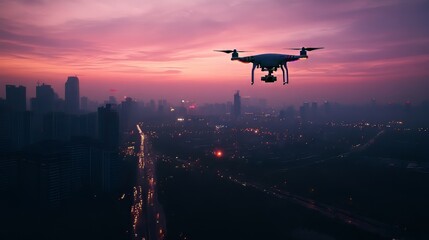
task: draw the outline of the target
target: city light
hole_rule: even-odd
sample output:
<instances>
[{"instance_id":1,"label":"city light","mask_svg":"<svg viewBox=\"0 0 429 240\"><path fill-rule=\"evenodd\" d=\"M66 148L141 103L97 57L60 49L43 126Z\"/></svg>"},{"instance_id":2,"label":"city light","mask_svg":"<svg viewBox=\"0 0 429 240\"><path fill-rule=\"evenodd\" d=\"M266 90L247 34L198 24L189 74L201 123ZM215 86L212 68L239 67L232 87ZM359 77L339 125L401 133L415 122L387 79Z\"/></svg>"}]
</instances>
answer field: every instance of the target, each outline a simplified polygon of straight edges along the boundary
<instances>
[{"instance_id":1,"label":"city light","mask_svg":"<svg viewBox=\"0 0 429 240\"><path fill-rule=\"evenodd\" d=\"M223 152L220 150L216 150L214 153L214 154L217 158L221 158L223 156Z\"/></svg>"},{"instance_id":2,"label":"city light","mask_svg":"<svg viewBox=\"0 0 429 240\"><path fill-rule=\"evenodd\" d=\"M233 103L203 105L187 101L181 107L178 101L173 109L165 100L159 100L157 109L155 100L148 103L127 102L99 107L97 112L88 111L88 115L75 116L64 113L37 113L44 117L34 122L28 112L16 112L9 110L8 100L0 99L0 110L8 113L0 116L5 131L0 131L7 144L2 149L8 152L0 158L8 189L19 187L22 180L31 187L15 190L24 191L16 196L6 194L7 202L22 195L30 198L22 205L12 205L11 216L15 210L26 212L27 206L39 208L69 201L74 191L87 191L89 186L92 194L85 197L88 204L99 202L115 197L115 207L129 215L116 221L124 221L127 226L126 230L118 223L119 229L133 239L163 239L167 232L165 217L171 215L170 208L163 209L160 199L175 203L186 195L185 207L177 206L176 210L195 205L190 201L205 202L199 198L224 194L234 201L241 196L227 193L231 191L252 189L269 196L274 201L283 201L309 209L325 218L331 218L340 224L350 223L360 231L382 236L395 226L369 219L365 207L371 207L373 196L377 195L380 211L392 213L399 226L408 226L413 216L405 211L393 212L391 206L410 206L410 213L422 210L427 199L397 199L401 194L422 197L421 188L408 188L416 184L414 175L418 176L419 182L424 183L429 167L425 159L429 128L425 122L427 103L415 107L396 104L389 106L380 105L351 106L335 104L321 107L315 102L305 103L299 110L289 107L277 110L271 110L261 103L259 111L249 97L234 114ZM102 219L107 211L117 209L102 205L86 213L99 219L101 224L112 219ZM32 133L27 131L33 124L38 125L35 134L42 133L42 142L31 143ZM172 185L193 180L210 183L207 188L190 184ZM389 188L392 170L399 185ZM211 215L204 220L222 224L223 216L213 220ZM141 108L135 119L129 117L135 112L132 103ZM80 179L77 185L66 184L74 179ZM244 200L236 201L245 212L249 210L241 207L249 194ZM45 137L53 138L54 144L44 141ZM377 177L367 179L365 171ZM369 193L352 195L362 189ZM116 229L98 228L102 231L116 231ZM79 129L70 120L78 120ZM375 219L383 220L383 216L374 215ZM124 185L119 189L111 188L117 185ZM142 119L146 122L136 122L137 117ZM232 189L226 184L238 185ZM392 200L392 204L381 204ZM47 181L33 181L41 178ZM259 217L268 216L263 212ZM35 227L47 224L43 222ZM210 194L203 194L206 189Z\"/></svg>"}]
</instances>

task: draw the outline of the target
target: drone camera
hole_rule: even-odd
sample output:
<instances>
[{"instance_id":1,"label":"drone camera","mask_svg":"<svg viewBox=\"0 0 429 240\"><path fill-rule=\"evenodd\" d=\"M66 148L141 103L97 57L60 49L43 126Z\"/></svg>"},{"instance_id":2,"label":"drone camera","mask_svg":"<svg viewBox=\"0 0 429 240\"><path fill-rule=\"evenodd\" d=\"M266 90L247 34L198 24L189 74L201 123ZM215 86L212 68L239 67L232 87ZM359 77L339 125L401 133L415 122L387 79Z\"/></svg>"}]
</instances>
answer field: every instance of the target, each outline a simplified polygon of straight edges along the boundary
<instances>
[{"instance_id":1,"label":"drone camera","mask_svg":"<svg viewBox=\"0 0 429 240\"><path fill-rule=\"evenodd\" d=\"M271 82L271 83L276 81L277 79L277 77L272 75L264 75L266 76L262 76L261 79L263 81L269 83L267 82Z\"/></svg>"}]
</instances>

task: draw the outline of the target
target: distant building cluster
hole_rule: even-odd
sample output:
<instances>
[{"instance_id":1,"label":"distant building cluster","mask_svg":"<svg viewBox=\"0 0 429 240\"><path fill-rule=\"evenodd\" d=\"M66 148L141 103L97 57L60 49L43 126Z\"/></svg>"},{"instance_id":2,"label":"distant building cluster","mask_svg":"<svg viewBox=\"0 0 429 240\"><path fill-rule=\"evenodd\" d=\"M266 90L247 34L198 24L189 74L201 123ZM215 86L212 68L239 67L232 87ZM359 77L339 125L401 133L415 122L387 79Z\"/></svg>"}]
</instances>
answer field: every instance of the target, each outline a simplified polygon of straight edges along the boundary
<instances>
[{"instance_id":1,"label":"distant building cluster","mask_svg":"<svg viewBox=\"0 0 429 240\"><path fill-rule=\"evenodd\" d=\"M107 193L116 191L120 184L120 172L121 164L119 152L120 136L119 113L117 107L107 104L98 108L97 112L88 112L80 108L81 104L85 110L88 106L88 99L84 98L80 103L79 86L79 80L75 75L67 78L65 85L65 100L60 99L51 86L46 84L36 85L36 96L30 100L31 111L26 110L26 87L20 86L6 85L6 100L0 101L0 169L6 173L0 177L0 192L5 193L15 194L17 198L30 200L40 207L53 207L68 199L74 195L83 191L98 193ZM134 109L128 109L122 113L126 115ZM24 189L15 193L14 189Z\"/></svg>"}]
</instances>

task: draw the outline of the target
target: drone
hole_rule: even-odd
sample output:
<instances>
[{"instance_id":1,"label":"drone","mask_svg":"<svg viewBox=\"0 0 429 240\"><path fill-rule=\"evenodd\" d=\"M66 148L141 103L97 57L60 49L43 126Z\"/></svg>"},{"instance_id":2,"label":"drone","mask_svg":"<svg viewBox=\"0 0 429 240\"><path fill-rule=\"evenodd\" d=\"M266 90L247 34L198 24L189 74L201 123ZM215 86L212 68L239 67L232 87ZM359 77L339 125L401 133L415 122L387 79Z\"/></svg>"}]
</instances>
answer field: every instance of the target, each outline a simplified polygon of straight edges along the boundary
<instances>
[{"instance_id":1,"label":"drone","mask_svg":"<svg viewBox=\"0 0 429 240\"><path fill-rule=\"evenodd\" d=\"M261 68L261 71L268 71L267 75L261 77L261 81L268 83L276 82L277 77L271 74L279 68L282 70L283 76L283 85L288 84L289 80L287 64L285 63L299 60L308 58L307 51L311 51L321 49L324 47L304 47L300 48L287 48L293 50L300 50L300 55L292 55L272 53L263 54L255 55L251 56L239 57L239 52L247 52L249 51L227 50L213 50L219 52L223 52L228 54L232 53L231 61L237 60L244 63L253 63L253 66L251 76L251 85L255 84L254 83L254 72L256 68Z\"/></svg>"}]
</instances>

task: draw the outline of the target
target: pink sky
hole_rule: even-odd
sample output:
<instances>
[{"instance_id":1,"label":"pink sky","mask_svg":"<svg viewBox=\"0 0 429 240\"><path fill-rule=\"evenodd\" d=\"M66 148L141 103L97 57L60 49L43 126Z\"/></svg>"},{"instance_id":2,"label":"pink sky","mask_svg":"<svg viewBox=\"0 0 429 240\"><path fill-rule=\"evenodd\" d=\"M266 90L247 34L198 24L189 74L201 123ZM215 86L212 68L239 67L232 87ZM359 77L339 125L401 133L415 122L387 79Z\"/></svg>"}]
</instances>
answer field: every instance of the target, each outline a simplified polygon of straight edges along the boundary
<instances>
[{"instance_id":1,"label":"pink sky","mask_svg":"<svg viewBox=\"0 0 429 240\"><path fill-rule=\"evenodd\" d=\"M370 98L375 98L382 102L410 100L416 102L429 98L429 39L428 16L429 2L425 0L362 0L358 1L346 0L234 0L225 1L201 0L175 1L171 0L106 0L100 1L74 0L0 0L0 96L4 97L4 84L27 85L27 93L32 98L37 81L53 85L59 95L64 97L64 84L68 75L76 75L80 78L81 94L94 99L106 99L112 89L118 89L114 94L118 97L127 96L142 100L165 98L174 102L181 98L192 99L200 102L231 101L234 90L241 90L243 95L265 98L270 102L278 105L308 101L368 102ZM250 65L229 61L230 56L211 50L234 48L246 50L253 50L255 54L267 52L299 54L282 48L304 46L316 47L323 46L324 50L310 52L308 61L289 63L290 84L283 87L279 81L270 85L257 80L254 86L250 86ZM259 71L255 73L258 80L263 73Z\"/></svg>"}]
</instances>

